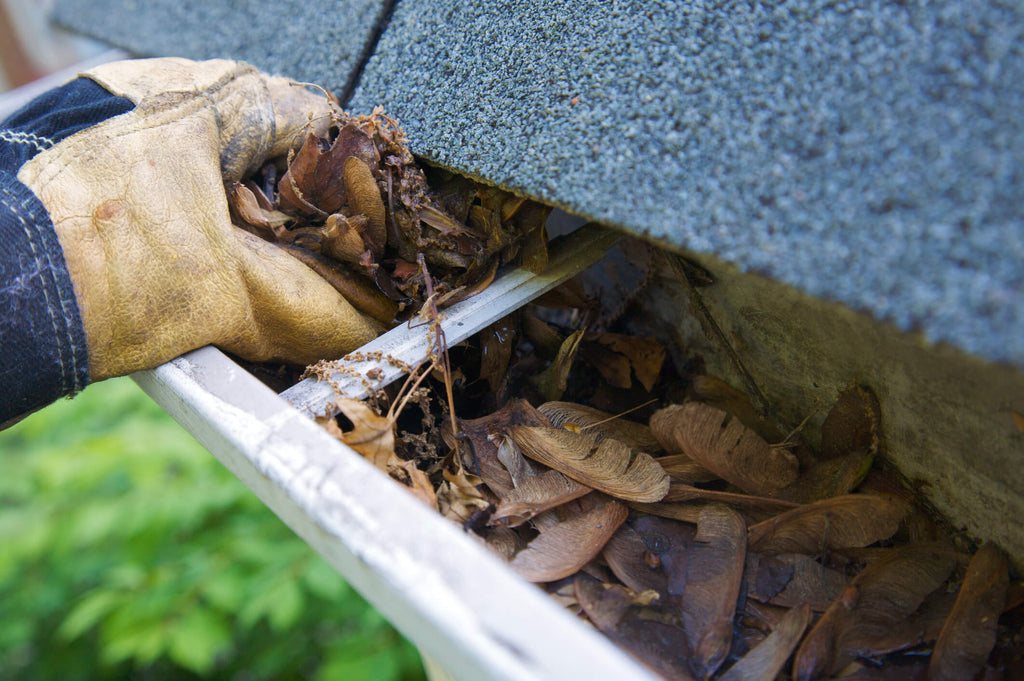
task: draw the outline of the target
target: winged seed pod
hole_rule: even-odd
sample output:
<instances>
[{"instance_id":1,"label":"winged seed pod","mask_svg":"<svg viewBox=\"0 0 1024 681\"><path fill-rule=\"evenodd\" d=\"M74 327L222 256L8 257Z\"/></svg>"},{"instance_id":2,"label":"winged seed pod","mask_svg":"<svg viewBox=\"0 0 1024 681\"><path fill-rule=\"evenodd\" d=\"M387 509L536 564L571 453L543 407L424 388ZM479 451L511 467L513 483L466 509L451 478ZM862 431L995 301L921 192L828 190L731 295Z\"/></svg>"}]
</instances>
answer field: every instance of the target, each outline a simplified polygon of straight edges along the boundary
<instances>
[{"instance_id":1,"label":"winged seed pod","mask_svg":"<svg viewBox=\"0 0 1024 681\"><path fill-rule=\"evenodd\" d=\"M517 426L510 430L512 437L525 455L556 470L588 486L619 498L639 502L653 502L661 500L669 491L670 477L649 454L634 451L624 443L608 438L601 440L594 434L580 434L554 428Z\"/></svg>"},{"instance_id":2,"label":"winged seed pod","mask_svg":"<svg viewBox=\"0 0 1024 681\"><path fill-rule=\"evenodd\" d=\"M725 412L701 403L692 402L684 405L672 405L656 412L650 420L651 430L669 453L683 453L729 482L751 494L770 496L794 482L798 475L798 463L794 455L784 449L771 447L761 437Z\"/></svg>"}]
</instances>

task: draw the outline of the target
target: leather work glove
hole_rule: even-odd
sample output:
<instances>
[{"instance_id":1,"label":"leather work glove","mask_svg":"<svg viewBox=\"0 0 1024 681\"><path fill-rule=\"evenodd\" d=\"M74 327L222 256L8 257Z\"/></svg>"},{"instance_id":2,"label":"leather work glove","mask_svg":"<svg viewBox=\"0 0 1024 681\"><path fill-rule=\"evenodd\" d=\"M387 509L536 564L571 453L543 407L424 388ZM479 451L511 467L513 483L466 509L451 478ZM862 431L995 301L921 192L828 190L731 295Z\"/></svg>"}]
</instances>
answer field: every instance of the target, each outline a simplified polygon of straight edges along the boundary
<instances>
[{"instance_id":1,"label":"leather work glove","mask_svg":"<svg viewBox=\"0 0 1024 681\"><path fill-rule=\"evenodd\" d=\"M221 60L202 62L168 58L109 63L82 74L113 94L130 99L135 108L76 133L31 158L19 170L16 177L36 195L48 211L63 251L84 327L91 381L157 366L189 350L211 344L253 361L277 360L300 363L341 356L376 336L383 329L356 311L336 290L291 255L231 224L224 183L244 178L269 158L283 155L311 129L326 131L332 106L325 97L283 78L268 77L247 64Z\"/></svg>"}]
</instances>

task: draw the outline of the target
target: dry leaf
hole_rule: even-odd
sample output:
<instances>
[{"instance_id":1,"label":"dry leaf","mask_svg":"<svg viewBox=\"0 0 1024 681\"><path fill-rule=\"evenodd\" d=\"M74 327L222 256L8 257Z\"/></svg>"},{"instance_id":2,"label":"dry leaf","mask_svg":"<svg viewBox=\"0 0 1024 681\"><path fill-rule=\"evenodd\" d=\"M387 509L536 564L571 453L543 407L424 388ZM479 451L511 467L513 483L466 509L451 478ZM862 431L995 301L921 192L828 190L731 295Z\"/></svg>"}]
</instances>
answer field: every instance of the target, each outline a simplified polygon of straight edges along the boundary
<instances>
[{"instance_id":1,"label":"dry leaf","mask_svg":"<svg viewBox=\"0 0 1024 681\"><path fill-rule=\"evenodd\" d=\"M624 505L614 500L595 500L593 506L544 530L511 560L510 565L522 578L532 582L549 582L572 575L597 555L611 536L625 520L628 512Z\"/></svg>"},{"instance_id":2,"label":"dry leaf","mask_svg":"<svg viewBox=\"0 0 1024 681\"><path fill-rule=\"evenodd\" d=\"M720 677L720 681L773 681L777 676L798 644L811 618L811 609L806 605L790 610L767 639L742 658Z\"/></svg>"},{"instance_id":3,"label":"dry leaf","mask_svg":"<svg viewBox=\"0 0 1024 681\"><path fill-rule=\"evenodd\" d=\"M681 681L687 681L693 678L688 664L689 654L685 632L678 627L641 616L638 601L642 602L641 596L621 585L603 584L599 581L584 575L578 575L574 580L577 599L587 617L611 640L643 665L663 678Z\"/></svg>"},{"instance_id":4,"label":"dry leaf","mask_svg":"<svg viewBox=\"0 0 1024 681\"><path fill-rule=\"evenodd\" d=\"M563 341L555 358L545 370L529 379L546 400L557 400L561 398L566 388L568 376L573 364L581 341L584 335L584 331L575 331Z\"/></svg>"},{"instance_id":5,"label":"dry leaf","mask_svg":"<svg viewBox=\"0 0 1024 681\"><path fill-rule=\"evenodd\" d=\"M652 431L668 452L685 454L697 462L743 490L752 494L770 496L794 482L798 474L798 463L793 455L781 448L772 448L757 434L723 411L700 403L688 403L684 405L672 405L655 413L650 420Z\"/></svg>"},{"instance_id":6,"label":"dry leaf","mask_svg":"<svg viewBox=\"0 0 1024 681\"><path fill-rule=\"evenodd\" d=\"M480 510L488 508L490 504L483 496L477 486L484 483L479 477L467 474L460 465L456 471L451 471L446 468L442 472L444 480L440 485L437 491L437 497L438 509L443 516L461 524L467 522L474 513Z\"/></svg>"},{"instance_id":7,"label":"dry leaf","mask_svg":"<svg viewBox=\"0 0 1024 681\"><path fill-rule=\"evenodd\" d=\"M506 379L514 347L515 327L513 316L506 316L490 325L480 332L481 342L481 357L480 378L488 383L491 393L497 393Z\"/></svg>"},{"instance_id":8,"label":"dry leaf","mask_svg":"<svg viewBox=\"0 0 1024 681\"><path fill-rule=\"evenodd\" d=\"M335 400L334 407L352 422L354 426L353 430L342 433L340 439L361 454L380 470L388 473L388 463L395 454L394 423L385 417L380 416L362 401L342 397Z\"/></svg>"},{"instance_id":9,"label":"dry leaf","mask_svg":"<svg viewBox=\"0 0 1024 681\"><path fill-rule=\"evenodd\" d=\"M617 387L626 388L630 387L629 374L630 367L644 389L650 392L660 375L666 354L664 346L653 339L605 332L598 334L589 334L582 352L590 363L589 351L596 350L595 345L626 359L626 383ZM604 373L598 364L594 364L595 368ZM603 353L595 353L599 358Z\"/></svg>"},{"instance_id":10,"label":"dry leaf","mask_svg":"<svg viewBox=\"0 0 1024 681\"><path fill-rule=\"evenodd\" d=\"M824 566L813 557L801 554L783 554L775 556L766 556L750 551L747 555L746 567L747 593L750 598L773 605L792 608L807 602L813 611L824 612L841 593L850 580L843 572Z\"/></svg>"},{"instance_id":11,"label":"dry leaf","mask_svg":"<svg viewBox=\"0 0 1024 681\"><path fill-rule=\"evenodd\" d=\"M778 493L778 497L800 503L808 503L849 493L861 483L868 473L874 461L874 453L866 448L836 457L818 461L808 469L791 485Z\"/></svg>"},{"instance_id":12,"label":"dry leaf","mask_svg":"<svg viewBox=\"0 0 1024 681\"><path fill-rule=\"evenodd\" d=\"M575 424L579 430L595 434L601 437L610 437L626 444L636 450L655 455L664 450L647 425L635 422L585 405L569 402L550 401L539 406L538 410L550 419L555 427L564 427L568 424Z\"/></svg>"},{"instance_id":13,"label":"dry leaf","mask_svg":"<svg viewBox=\"0 0 1024 681\"><path fill-rule=\"evenodd\" d=\"M700 678L709 679L726 658L732 641L733 622L744 571L744 558L746 550L746 523L737 512L725 506L711 505L702 510L698 523L698 531L687 551L686 585L682 595L683 626L686 631L694 654L692 663Z\"/></svg>"},{"instance_id":14,"label":"dry leaf","mask_svg":"<svg viewBox=\"0 0 1024 681\"><path fill-rule=\"evenodd\" d=\"M522 328L523 334L533 347L537 356L546 360L551 360L556 356L565 338L552 327L529 312L525 312L522 317Z\"/></svg>"},{"instance_id":15,"label":"dry leaf","mask_svg":"<svg viewBox=\"0 0 1024 681\"><path fill-rule=\"evenodd\" d=\"M820 455L824 459L844 456L852 452L863 451L873 456L879 451L881 434L881 410L879 402L874 393L865 386L855 385L840 393L836 404L826 417L822 425Z\"/></svg>"},{"instance_id":16,"label":"dry leaf","mask_svg":"<svg viewBox=\"0 0 1024 681\"><path fill-rule=\"evenodd\" d=\"M499 524L515 527L545 511L583 496L593 490L554 470L549 470L539 475L528 477L518 482L516 488L503 496L491 518L490 524Z\"/></svg>"},{"instance_id":17,"label":"dry leaf","mask_svg":"<svg viewBox=\"0 0 1024 681\"><path fill-rule=\"evenodd\" d=\"M406 461L394 456L389 461L386 471L393 479L406 486L412 494L433 510L438 510L438 500L432 484L425 472L417 468L414 461Z\"/></svg>"},{"instance_id":18,"label":"dry leaf","mask_svg":"<svg viewBox=\"0 0 1024 681\"><path fill-rule=\"evenodd\" d=\"M669 519L687 523L696 524L700 511L708 504L704 503L642 503L630 502L630 507L638 511L665 519Z\"/></svg>"},{"instance_id":19,"label":"dry leaf","mask_svg":"<svg viewBox=\"0 0 1024 681\"><path fill-rule=\"evenodd\" d=\"M496 440L498 444L496 455L498 459L508 472L515 487L519 487L528 479L538 475L538 470L529 460L524 457L515 442L508 436L504 434L491 436L490 440Z\"/></svg>"},{"instance_id":20,"label":"dry leaf","mask_svg":"<svg viewBox=\"0 0 1024 681\"><path fill-rule=\"evenodd\" d=\"M615 576L627 586L637 592L654 590L661 594L667 594L667 578L661 566L661 557L651 552L639 534L627 523L616 532L603 548L602 555Z\"/></svg>"},{"instance_id":21,"label":"dry leaf","mask_svg":"<svg viewBox=\"0 0 1024 681\"><path fill-rule=\"evenodd\" d=\"M719 479L717 475L694 461L684 454L660 456L656 459L662 467L669 475L674 483L689 485L696 483L707 483Z\"/></svg>"},{"instance_id":22,"label":"dry leaf","mask_svg":"<svg viewBox=\"0 0 1024 681\"><path fill-rule=\"evenodd\" d=\"M1006 601L1006 594L1009 583L1008 562L1005 555L993 544L984 544L972 558L952 609L938 637L929 665L929 678L934 681L951 681L974 678L984 665L996 643L998 619Z\"/></svg>"},{"instance_id":23,"label":"dry leaf","mask_svg":"<svg viewBox=\"0 0 1024 681\"><path fill-rule=\"evenodd\" d=\"M700 374L692 379L690 391L698 401L729 413L768 442L781 442L787 435L758 413L747 394L716 378Z\"/></svg>"},{"instance_id":24,"label":"dry leaf","mask_svg":"<svg viewBox=\"0 0 1024 681\"><path fill-rule=\"evenodd\" d=\"M890 537L896 532L905 513L904 509L880 497L861 494L852 494L833 498L796 508L752 526L749 533L749 543L751 550L767 554L799 553L818 555L824 550L866 546Z\"/></svg>"},{"instance_id":25,"label":"dry leaf","mask_svg":"<svg viewBox=\"0 0 1024 681\"><path fill-rule=\"evenodd\" d=\"M1011 409L1010 412L1011 417L1018 431L1024 432L1024 414Z\"/></svg>"},{"instance_id":26,"label":"dry leaf","mask_svg":"<svg viewBox=\"0 0 1024 681\"><path fill-rule=\"evenodd\" d=\"M642 452L635 452L622 442L607 438L600 441L595 435L574 433L554 428L519 426L510 429L511 435L526 456L557 470L587 486L630 501L647 502L659 501L669 490L669 477L653 458Z\"/></svg>"},{"instance_id":27,"label":"dry leaf","mask_svg":"<svg viewBox=\"0 0 1024 681\"><path fill-rule=\"evenodd\" d=\"M446 422L442 425L442 435L448 445L462 453L464 466L481 477L495 495L501 497L515 486L508 471L497 457L498 445L497 436L515 425L530 425L543 426L550 425L550 421L525 400L518 399L510 401L497 411L487 416L476 419L459 419L460 436L458 440L452 437L450 424ZM465 442L464 446L456 447L461 442Z\"/></svg>"},{"instance_id":28,"label":"dry leaf","mask_svg":"<svg viewBox=\"0 0 1024 681\"><path fill-rule=\"evenodd\" d=\"M811 681L825 674L834 674L850 660L852 651L847 647L847 640L882 637L918 609L928 595L942 585L957 564L957 556L948 546L937 544L919 544L891 550L888 556L869 565L855 578L806 636L795 657L793 671L794 681Z\"/></svg>"},{"instance_id":29,"label":"dry leaf","mask_svg":"<svg viewBox=\"0 0 1024 681\"><path fill-rule=\"evenodd\" d=\"M672 482L669 491L663 499L665 503L674 502L701 500L699 501L723 503L747 509L772 513L787 511L799 507L796 503L787 500L764 497L748 494L742 494L701 488L681 483Z\"/></svg>"}]
</instances>

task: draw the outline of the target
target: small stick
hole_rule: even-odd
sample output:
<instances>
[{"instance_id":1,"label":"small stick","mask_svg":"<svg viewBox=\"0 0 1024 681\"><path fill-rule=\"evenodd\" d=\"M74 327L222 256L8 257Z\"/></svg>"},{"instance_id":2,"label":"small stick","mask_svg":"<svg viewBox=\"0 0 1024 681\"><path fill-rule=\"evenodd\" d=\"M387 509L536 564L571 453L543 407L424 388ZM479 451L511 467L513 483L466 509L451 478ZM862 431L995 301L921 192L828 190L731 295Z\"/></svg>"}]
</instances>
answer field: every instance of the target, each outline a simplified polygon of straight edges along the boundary
<instances>
[{"instance_id":1,"label":"small stick","mask_svg":"<svg viewBox=\"0 0 1024 681\"><path fill-rule=\"evenodd\" d=\"M456 436L460 433L455 412L449 355L443 329L440 325L438 312L431 278L429 274L423 253L419 252L417 256L417 261L423 273L430 313L437 346L437 354L443 370L446 395L448 402L453 435Z\"/></svg>"}]
</instances>

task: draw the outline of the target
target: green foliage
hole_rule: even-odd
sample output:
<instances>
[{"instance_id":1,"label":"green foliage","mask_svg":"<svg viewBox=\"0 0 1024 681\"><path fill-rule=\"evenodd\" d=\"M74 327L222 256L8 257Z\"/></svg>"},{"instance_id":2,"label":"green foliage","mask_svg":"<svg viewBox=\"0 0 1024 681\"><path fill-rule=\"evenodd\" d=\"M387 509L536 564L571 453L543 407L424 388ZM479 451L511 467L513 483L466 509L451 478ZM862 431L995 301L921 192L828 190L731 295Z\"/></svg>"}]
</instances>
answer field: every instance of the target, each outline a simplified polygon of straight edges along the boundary
<instances>
[{"instance_id":1,"label":"green foliage","mask_svg":"<svg viewBox=\"0 0 1024 681\"><path fill-rule=\"evenodd\" d=\"M0 665L4 679L240 679L289 679L398 681L423 678L416 651L225 469L127 379L118 379L94 385L74 400L62 400L0 434Z\"/></svg>"}]
</instances>

